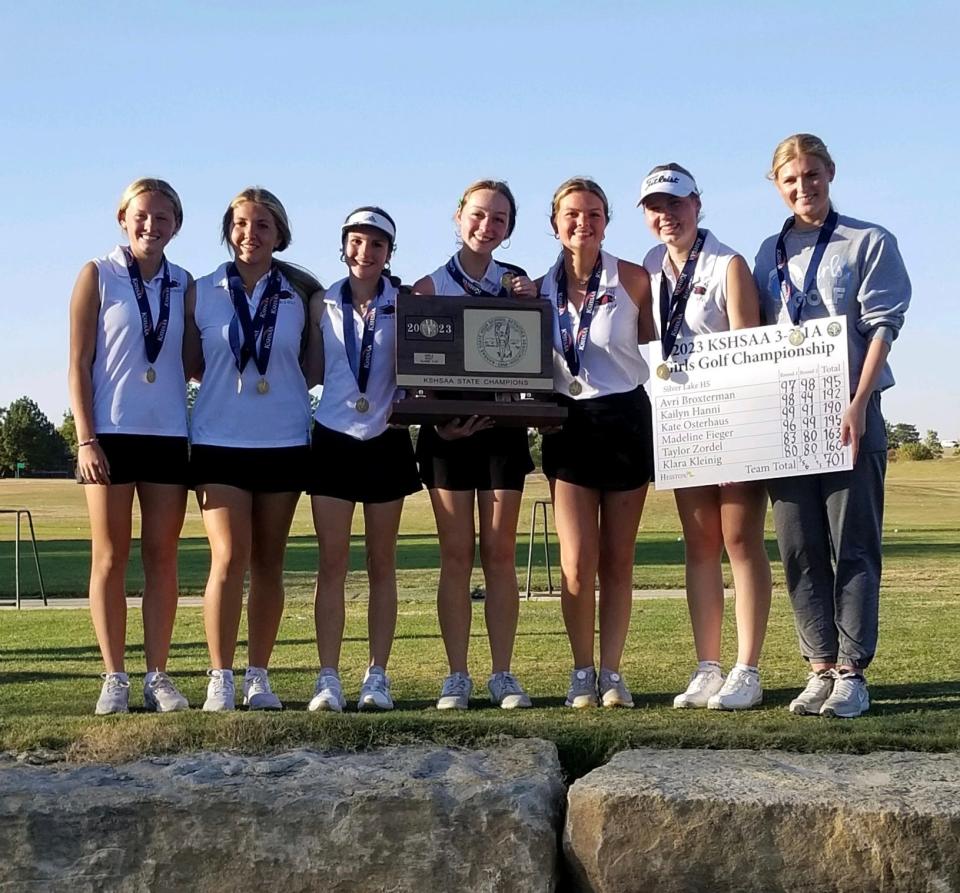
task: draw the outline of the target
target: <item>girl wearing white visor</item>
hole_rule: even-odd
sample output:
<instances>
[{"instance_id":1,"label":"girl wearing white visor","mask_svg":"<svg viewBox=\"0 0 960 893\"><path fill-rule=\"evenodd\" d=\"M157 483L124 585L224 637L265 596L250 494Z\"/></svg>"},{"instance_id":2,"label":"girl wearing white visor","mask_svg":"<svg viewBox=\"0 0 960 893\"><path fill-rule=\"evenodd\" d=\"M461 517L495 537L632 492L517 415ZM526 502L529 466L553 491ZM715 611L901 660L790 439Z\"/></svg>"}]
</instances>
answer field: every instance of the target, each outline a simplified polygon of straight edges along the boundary
<instances>
[{"instance_id":1,"label":"girl wearing white visor","mask_svg":"<svg viewBox=\"0 0 960 893\"><path fill-rule=\"evenodd\" d=\"M358 502L363 506L369 591L368 608L369 663L360 688L358 709L388 710L394 707L386 670L394 636L397 613L396 544L404 497L421 489L408 429L387 426L396 389L395 334L399 280L389 275L389 262L395 247L395 223L383 209L367 205L349 214L341 229L341 258L348 267L348 275L311 300L307 371L309 385L323 384L322 396L314 417L309 489L320 554L315 597L315 624L321 669L308 710L341 712L346 704L338 671L344 627L344 589L349 560L352 519Z\"/></svg>"},{"instance_id":2,"label":"girl wearing white visor","mask_svg":"<svg viewBox=\"0 0 960 893\"><path fill-rule=\"evenodd\" d=\"M771 595L770 568L763 539L767 495L763 484L754 482L675 489L674 494L684 534L686 591L698 662L687 689L673 700L676 708L746 709L762 703L762 690L757 666L769 615ZM650 275L655 309L654 316L663 356L652 358L652 362L668 359L678 338L760 325L758 294L745 259L698 225L701 209L700 193L690 172L676 163L654 167L643 182L640 201L648 227L661 244L649 251L643 263ZM725 678L721 668L721 632L724 604L721 559L725 547L733 573L738 644L736 664Z\"/></svg>"}]
</instances>

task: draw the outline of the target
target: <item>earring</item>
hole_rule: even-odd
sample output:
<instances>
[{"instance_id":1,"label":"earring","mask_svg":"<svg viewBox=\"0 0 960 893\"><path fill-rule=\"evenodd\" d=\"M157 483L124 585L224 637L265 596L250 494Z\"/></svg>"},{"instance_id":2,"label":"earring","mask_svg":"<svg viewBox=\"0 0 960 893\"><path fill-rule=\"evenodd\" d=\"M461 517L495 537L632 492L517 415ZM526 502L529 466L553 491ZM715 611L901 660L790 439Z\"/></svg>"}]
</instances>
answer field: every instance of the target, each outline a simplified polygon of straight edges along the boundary
<instances>
[{"instance_id":1,"label":"earring","mask_svg":"<svg viewBox=\"0 0 960 893\"><path fill-rule=\"evenodd\" d=\"M500 247L505 250L509 250L511 243L511 239L509 237L502 242Z\"/></svg>"}]
</instances>

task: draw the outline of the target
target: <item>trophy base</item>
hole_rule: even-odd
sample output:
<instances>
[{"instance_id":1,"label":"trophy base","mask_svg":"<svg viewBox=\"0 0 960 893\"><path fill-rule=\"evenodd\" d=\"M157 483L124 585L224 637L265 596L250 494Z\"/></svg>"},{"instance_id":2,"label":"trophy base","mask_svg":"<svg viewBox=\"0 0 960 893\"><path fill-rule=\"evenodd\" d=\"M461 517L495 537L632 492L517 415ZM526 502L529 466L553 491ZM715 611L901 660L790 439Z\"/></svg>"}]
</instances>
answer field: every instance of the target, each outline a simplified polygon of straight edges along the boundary
<instances>
[{"instance_id":1,"label":"trophy base","mask_svg":"<svg viewBox=\"0 0 960 893\"><path fill-rule=\"evenodd\" d=\"M547 401L531 400L506 402L474 400L423 398L409 398L394 402L389 423L398 425L427 424L439 425L456 418L466 418L474 415L494 419L497 425L511 427L547 427L561 425L567 417L567 409Z\"/></svg>"}]
</instances>

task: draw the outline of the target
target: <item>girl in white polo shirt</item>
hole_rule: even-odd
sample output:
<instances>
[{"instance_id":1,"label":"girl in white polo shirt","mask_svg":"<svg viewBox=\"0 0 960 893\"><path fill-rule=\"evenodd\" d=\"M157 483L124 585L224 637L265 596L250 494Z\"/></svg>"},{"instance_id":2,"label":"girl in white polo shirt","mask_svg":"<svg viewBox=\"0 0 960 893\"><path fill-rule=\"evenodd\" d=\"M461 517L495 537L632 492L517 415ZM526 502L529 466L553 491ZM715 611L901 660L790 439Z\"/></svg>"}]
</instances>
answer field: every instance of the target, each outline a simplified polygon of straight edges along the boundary
<instances>
[{"instance_id":1,"label":"girl in white polo shirt","mask_svg":"<svg viewBox=\"0 0 960 893\"><path fill-rule=\"evenodd\" d=\"M770 610L771 574L763 537L767 498L765 486L759 483L741 483L675 489L674 494L684 533L687 599L699 664L685 692L673 699L676 708L746 709L762 702L762 691L757 665ZM653 168L644 180L640 200L649 229L662 244L652 249L644 260L657 306L654 317L665 355L651 359L652 363L668 358L678 337L756 326L760 323L759 300L750 269L742 257L718 241L711 231L697 227L702 203L694 178L685 168L673 163ZM720 665L721 634L724 600L721 561L724 547L730 560L736 592L735 606L738 637L737 663L725 678Z\"/></svg>"},{"instance_id":2,"label":"girl in white polo shirt","mask_svg":"<svg viewBox=\"0 0 960 893\"><path fill-rule=\"evenodd\" d=\"M438 709L467 709L473 686L467 663L472 613L469 588L477 547L473 504L478 507L480 558L485 580L484 607L493 667L487 686L491 701L503 708L530 707L530 699L511 670L519 607L515 558L517 525L525 477L533 468L525 427L497 427L489 417L458 418L442 426L420 426L416 451L421 477L429 491L437 524L441 558L437 601L440 626L450 671L443 682L437 705ZM509 187L504 181L480 180L470 185L461 196L455 216L461 246L444 266L415 283L412 289L418 294L536 297L536 287L523 270L495 260L493 254L511 234L516 222L516 202Z\"/></svg>"},{"instance_id":3,"label":"girl in white polo shirt","mask_svg":"<svg viewBox=\"0 0 960 893\"><path fill-rule=\"evenodd\" d=\"M84 487L91 525L90 607L106 671L95 713L106 714L128 712L129 681L124 666L126 615L125 575L131 540L132 501L136 492L141 512L141 550L144 572L143 615L147 675L143 686L146 709L163 712L187 709L188 703L165 673L178 598L177 547L185 511L187 467L186 395L181 354L184 294L191 275L166 259L165 248L183 224L181 199L166 181L144 178L129 184L121 199L116 217L130 243L83 266L71 297L69 387L79 446L76 474Z\"/></svg>"},{"instance_id":4,"label":"girl in white polo shirt","mask_svg":"<svg viewBox=\"0 0 960 893\"><path fill-rule=\"evenodd\" d=\"M340 712L346 706L338 670L344 626L344 586L348 569L352 521L357 502L363 505L369 595L368 606L369 662L358 697L358 709L390 710L393 704L386 668L393 641L397 614L396 545L404 497L421 489L408 429L387 426L396 390L395 335L398 280L390 276L388 266L395 244L395 223L380 207L365 206L349 214L341 229L341 254L350 274L311 300L307 367L310 384L323 383L322 397L315 413L309 489L320 554L316 585L315 622L321 670L308 709Z\"/></svg>"},{"instance_id":5,"label":"girl in white polo shirt","mask_svg":"<svg viewBox=\"0 0 960 893\"><path fill-rule=\"evenodd\" d=\"M267 669L284 607L283 566L287 536L307 472L310 413L306 381L300 365L307 317L306 301L320 286L310 274L274 260L274 252L284 250L292 240L286 213L278 199L265 189L249 188L232 200L223 218L222 237L235 258L199 280L187 295L184 352L186 370L202 381L192 415L190 475L196 491L211 550L211 567L204 598L204 621L212 666L204 711L233 710L236 695L232 670L241 613L244 579L249 568L248 627L248 665L243 682L243 701L249 709L280 709L283 705L270 688Z\"/></svg>"},{"instance_id":6,"label":"girl in white polo shirt","mask_svg":"<svg viewBox=\"0 0 960 893\"><path fill-rule=\"evenodd\" d=\"M550 482L560 547L562 611L575 662L565 705L572 707L633 707L633 698L619 670L632 609L632 581L636 536L652 470L651 409L642 384L649 373L637 347L653 338L649 278L643 267L618 259L601 249L610 214L606 196L598 184L586 178L572 178L555 190L550 219L562 249L556 262L541 281L541 295L550 301L554 314L554 384L570 415L558 431L543 434L543 469ZM599 575L599 679L594 662L594 634L597 606L593 587Z\"/></svg>"}]
</instances>

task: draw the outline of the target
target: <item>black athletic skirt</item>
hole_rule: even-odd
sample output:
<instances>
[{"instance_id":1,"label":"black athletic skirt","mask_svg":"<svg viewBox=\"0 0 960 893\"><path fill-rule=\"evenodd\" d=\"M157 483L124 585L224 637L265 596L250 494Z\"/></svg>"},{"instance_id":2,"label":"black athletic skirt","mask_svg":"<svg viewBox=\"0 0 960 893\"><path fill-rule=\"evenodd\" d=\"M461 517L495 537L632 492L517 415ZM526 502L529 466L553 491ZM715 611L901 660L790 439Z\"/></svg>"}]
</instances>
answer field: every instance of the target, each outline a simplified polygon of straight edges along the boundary
<instances>
[{"instance_id":1,"label":"black athletic skirt","mask_svg":"<svg viewBox=\"0 0 960 893\"><path fill-rule=\"evenodd\" d=\"M420 490L421 486L409 431L405 428L389 428L381 434L369 440L360 440L343 433L332 430L315 422L313 430L308 492L312 495L326 496L357 503L382 503L395 501Z\"/></svg>"},{"instance_id":2,"label":"black athletic skirt","mask_svg":"<svg viewBox=\"0 0 960 893\"><path fill-rule=\"evenodd\" d=\"M110 484L126 484L139 482L178 485L185 486L188 482L188 441L186 437L106 433L97 435L97 440L109 464Z\"/></svg>"},{"instance_id":3,"label":"black athletic skirt","mask_svg":"<svg viewBox=\"0 0 960 893\"><path fill-rule=\"evenodd\" d=\"M190 481L193 488L211 484L222 484L253 492L304 492L308 478L310 446L306 445L291 447L265 448L242 448L193 444L190 455Z\"/></svg>"},{"instance_id":4,"label":"black athletic skirt","mask_svg":"<svg viewBox=\"0 0 960 893\"><path fill-rule=\"evenodd\" d=\"M494 427L480 431L468 437L450 441L440 438L433 426L423 425L420 429L416 451L421 480L428 487L449 490L523 490L525 476L535 468L529 450L526 427Z\"/></svg>"},{"instance_id":5,"label":"black athletic skirt","mask_svg":"<svg viewBox=\"0 0 960 893\"><path fill-rule=\"evenodd\" d=\"M622 491L640 488L653 478L653 454L651 405L642 385L633 391L583 400L575 400L558 395L560 402L567 407L569 415L559 432L543 436L542 449L543 470L546 476L589 488L604 491Z\"/></svg>"}]
</instances>

